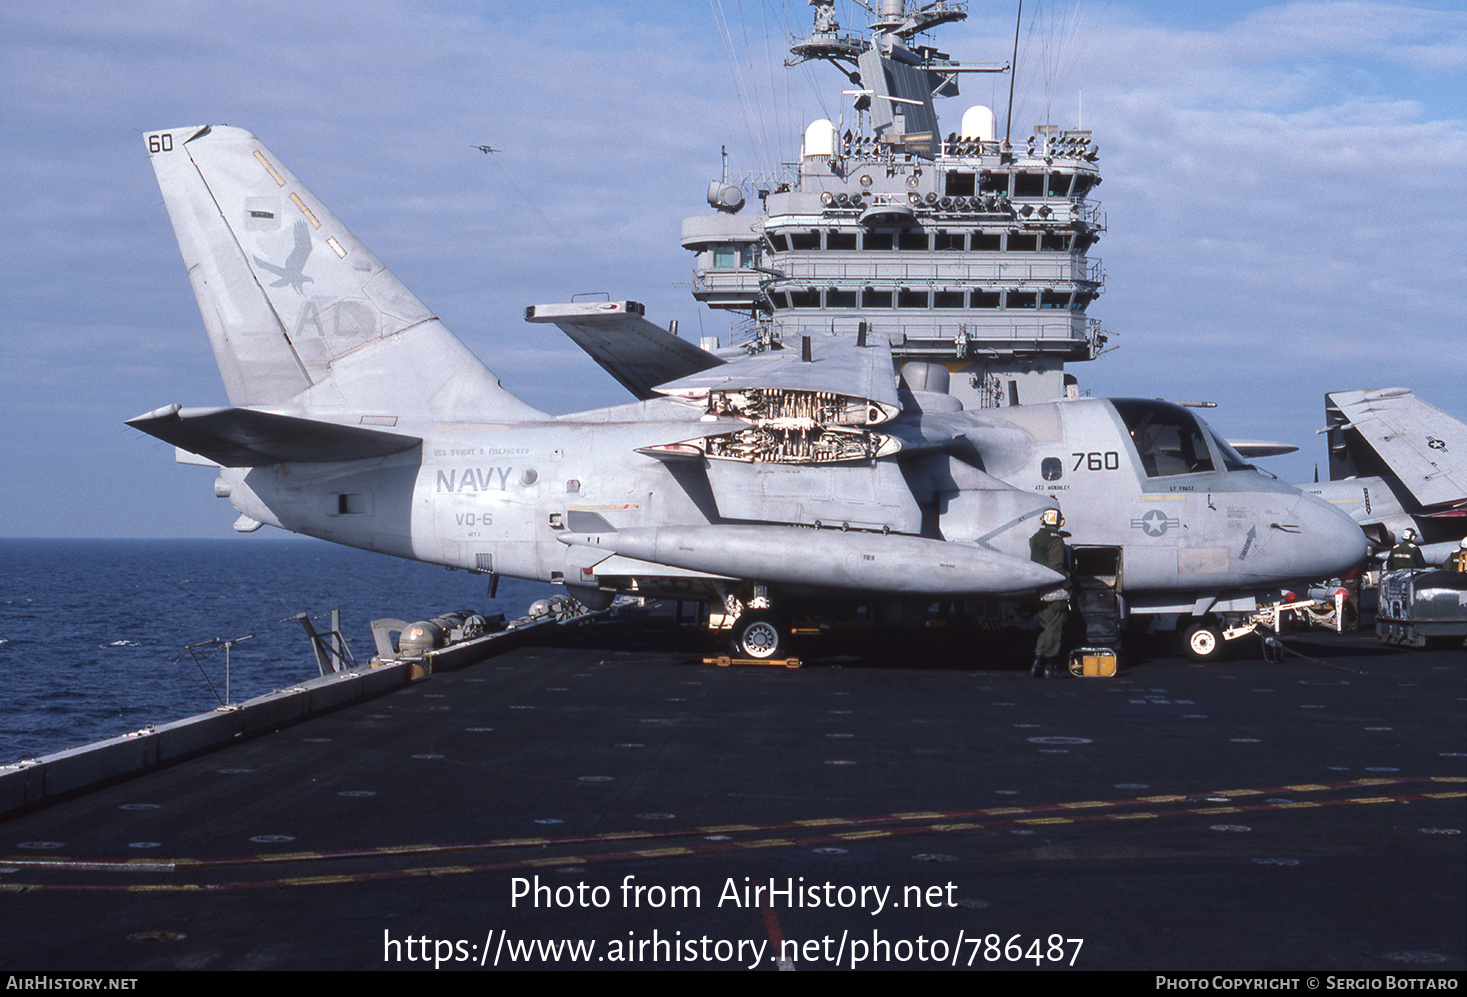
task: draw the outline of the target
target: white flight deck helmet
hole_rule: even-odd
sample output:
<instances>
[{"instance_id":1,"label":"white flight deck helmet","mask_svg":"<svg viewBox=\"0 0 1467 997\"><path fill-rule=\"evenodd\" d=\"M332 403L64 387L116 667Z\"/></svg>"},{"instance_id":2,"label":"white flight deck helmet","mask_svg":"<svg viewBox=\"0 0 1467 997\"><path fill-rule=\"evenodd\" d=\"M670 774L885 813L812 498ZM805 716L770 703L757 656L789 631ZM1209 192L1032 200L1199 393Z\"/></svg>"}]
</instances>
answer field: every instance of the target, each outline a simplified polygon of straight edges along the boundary
<instances>
[{"instance_id":1,"label":"white flight deck helmet","mask_svg":"<svg viewBox=\"0 0 1467 997\"><path fill-rule=\"evenodd\" d=\"M1044 526L1058 529L1064 525L1064 518L1058 509L1054 508L1050 508L1043 511L1041 521Z\"/></svg>"},{"instance_id":2,"label":"white flight deck helmet","mask_svg":"<svg viewBox=\"0 0 1467 997\"><path fill-rule=\"evenodd\" d=\"M1414 542L1418 536L1415 530L1411 528L1406 528L1402 535L1403 542Z\"/></svg>"}]
</instances>

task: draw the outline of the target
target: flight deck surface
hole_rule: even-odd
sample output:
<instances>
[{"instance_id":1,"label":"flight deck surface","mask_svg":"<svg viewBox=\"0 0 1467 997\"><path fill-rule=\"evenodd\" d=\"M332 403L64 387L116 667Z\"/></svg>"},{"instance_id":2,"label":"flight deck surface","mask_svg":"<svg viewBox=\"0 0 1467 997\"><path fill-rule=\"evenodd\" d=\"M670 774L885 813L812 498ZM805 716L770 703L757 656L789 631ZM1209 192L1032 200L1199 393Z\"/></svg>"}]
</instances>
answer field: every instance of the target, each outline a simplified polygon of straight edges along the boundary
<instances>
[{"instance_id":1,"label":"flight deck surface","mask_svg":"<svg viewBox=\"0 0 1467 997\"><path fill-rule=\"evenodd\" d=\"M1383 648L1369 633L1290 635L1297 656L1266 664L1251 640L1228 661L1195 666L1161 643L1134 649L1117 679L1031 680L1021 641L974 632L820 638L805 645L802 670L707 667L708 636L639 615L573 629L478 665L0 823L0 965L7 970L317 968L777 968L780 942L792 968L951 968L1463 970L1467 953L1467 701L1463 651Z\"/></svg>"}]
</instances>

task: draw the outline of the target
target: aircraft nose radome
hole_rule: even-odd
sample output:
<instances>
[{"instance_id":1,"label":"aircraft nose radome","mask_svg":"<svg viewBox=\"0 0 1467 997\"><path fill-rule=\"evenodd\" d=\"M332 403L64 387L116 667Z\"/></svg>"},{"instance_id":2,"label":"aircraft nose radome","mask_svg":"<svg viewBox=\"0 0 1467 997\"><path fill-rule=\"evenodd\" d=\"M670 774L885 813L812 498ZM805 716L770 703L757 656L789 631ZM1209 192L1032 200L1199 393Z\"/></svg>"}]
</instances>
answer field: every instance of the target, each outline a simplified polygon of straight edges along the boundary
<instances>
[{"instance_id":1,"label":"aircraft nose radome","mask_svg":"<svg viewBox=\"0 0 1467 997\"><path fill-rule=\"evenodd\" d=\"M1359 526L1348 516L1331 504L1308 494L1303 494L1296 505L1293 518L1300 528L1294 549L1300 562L1299 577L1322 579L1344 574L1358 565L1367 553L1367 541Z\"/></svg>"}]
</instances>

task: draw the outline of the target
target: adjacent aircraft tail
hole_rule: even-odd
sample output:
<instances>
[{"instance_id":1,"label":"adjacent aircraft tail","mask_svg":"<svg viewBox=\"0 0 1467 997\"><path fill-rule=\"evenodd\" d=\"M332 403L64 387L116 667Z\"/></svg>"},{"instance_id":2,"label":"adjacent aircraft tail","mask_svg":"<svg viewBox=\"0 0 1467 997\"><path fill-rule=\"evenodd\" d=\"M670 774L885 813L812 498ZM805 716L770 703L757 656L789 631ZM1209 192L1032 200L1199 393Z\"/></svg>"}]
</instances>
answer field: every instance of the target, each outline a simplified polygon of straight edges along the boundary
<instances>
[{"instance_id":1,"label":"adjacent aircraft tail","mask_svg":"<svg viewBox=\"0 0 1467 997\"><path fill-rule=\"evenodd\" d=\"M544 417L503 388L495 375L251 134L238 128L211 126L154 131L144 136L229 398L234 406L264 407L328 419L346 416L365 425L394 426L398 418L422 416L463 421L508 421Z\"/></svg>"},{"instance_id":2,"label":"adjacent aircraft tail","mask_svg":"<svg viewBox=\"0 0 1467 997\"><path fill-rule=\"evenodd\" d=\"M1467 425L1413 395L1406 387L1333 392L1325 396L1331 480L1376 475L1405 490L1428 515L1460 515L1467 505Z\"/></svg>"}]
</instances>

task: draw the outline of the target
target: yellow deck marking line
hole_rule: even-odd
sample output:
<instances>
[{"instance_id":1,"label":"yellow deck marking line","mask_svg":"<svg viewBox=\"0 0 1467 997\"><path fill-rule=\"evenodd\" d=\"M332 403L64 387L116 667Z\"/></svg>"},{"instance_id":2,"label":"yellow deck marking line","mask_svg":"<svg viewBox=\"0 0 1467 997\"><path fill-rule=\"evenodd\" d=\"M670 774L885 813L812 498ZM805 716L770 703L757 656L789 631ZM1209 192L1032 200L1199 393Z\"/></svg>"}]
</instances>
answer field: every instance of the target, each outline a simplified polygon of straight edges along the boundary
<instances>
[{"instance_id":1,"label":"yellow deck marking line","mask_svg":"<svg viewBox=\"0 0 1467 997\"><path fill-rule=\"evenodd\" d=\"M11 857L0 857L0 864L14 867L66 869L72 871L174 872L186 869L344 859L366 859L390 856L593 844L613 840L659 840L734 832L755 833L807 827L868 827L875 824L904 823L919 819L947 819L943 827L968 829L986 826L980 823L952 824L952 817L1000 817L1050 812L1061 809L1119 807L1229 795L1262 795L1267 793L1343 790L1425 782L1442 783L1467 783L1467 777L1432 776L1389 779L1376 778L1263 789L1204 792L1187 796L1174 794L1107 801L1091 801L988 808L946 812L930 811L892 814L863 818L827 818L761 825L739 824L661 831L604 832L588 836L510 838L471 843L400 845L337 850L296 851L217 858L181 858L170 860L136 859L125 860ZM1168 813L1216 814L1241 812L1245 807L1211 807L1204 809L1179 809ZM894 833L883 830L855 830L835 836L845 841ZM1260 808L1270 810L1324 806L1330 804L1305 801L1292 801ZM1467 793L1452 792L1437 794L1419 794L1420 799L1454 799ZM1116 815L1105 819L1135 819L1168 814ZM569 860L559 858L546 861L559 865ZM1034 823L1041 818L1028 818L1022 823ZM1397 797L1381 797L1370 799L1388 801ZM1094 815L1074 820L1096 819Z\"/></svg>"},{"instance_id":2,"label":"yellow deck marking line","mask_svg":"<svg viewBox=\"0 0 1467 997\"><path fill-rule=\"evenodd\" d=\"M223 892L295 886L329 885L513 870L563 864L624 862L655 857L673 857L778 847L807 846L827 841L902 836L957 828L953 825L917 825L882 831L866 831L800 839L776 838L747 842L718 842L691 847L627 851L599 855L513 860L476 866L460 865L428 867L351 875L302 877L218 883L94 885L84 884L42 884L0 883L0 893L53 892ZM1200 816L1215 812L1215 808L1186 808L1139 814L1093 814L1070 818L1041 818L995 822L978 828L1019 824L1050 823L1078 824L1167 817ZM1467 790L1442 794L1336 799L1315 804L1319 807L1395 802L1402 803L1440 799L1467 798ZM1229 809L1235 812L1266 812L1291 808L1291 804L1261 804Z\"/></svg>"}]
</instances>

